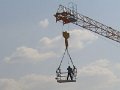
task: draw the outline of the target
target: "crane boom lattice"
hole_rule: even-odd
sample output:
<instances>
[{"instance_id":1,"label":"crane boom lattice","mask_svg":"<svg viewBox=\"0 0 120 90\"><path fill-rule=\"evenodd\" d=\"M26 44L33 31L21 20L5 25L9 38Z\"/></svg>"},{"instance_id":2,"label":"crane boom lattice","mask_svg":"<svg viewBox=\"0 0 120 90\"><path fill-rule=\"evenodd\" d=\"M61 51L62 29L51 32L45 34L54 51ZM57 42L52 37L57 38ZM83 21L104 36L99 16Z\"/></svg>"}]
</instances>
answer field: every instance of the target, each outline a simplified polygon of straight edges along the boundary
<instances>
[{"instance_id":1,"label":"crane boom lattice","mask_svg":"<svg viewBox=\"0 0 120 90\"><path fill-rule=\"evenodd\" d=\"M116 30L115 30L112 28L103 24L92 19L86 16L82 15L78 13L76 12L78 11L72 10L71 9L66 7L62 5L59 5L59 7L56 14L54 15L56 18L56 22L58 21L62 21L64 25L65 24L72 23L86 29L96 33L103 36L115 41L120 43L120 32Z\"/></svg>"}]
</instances>

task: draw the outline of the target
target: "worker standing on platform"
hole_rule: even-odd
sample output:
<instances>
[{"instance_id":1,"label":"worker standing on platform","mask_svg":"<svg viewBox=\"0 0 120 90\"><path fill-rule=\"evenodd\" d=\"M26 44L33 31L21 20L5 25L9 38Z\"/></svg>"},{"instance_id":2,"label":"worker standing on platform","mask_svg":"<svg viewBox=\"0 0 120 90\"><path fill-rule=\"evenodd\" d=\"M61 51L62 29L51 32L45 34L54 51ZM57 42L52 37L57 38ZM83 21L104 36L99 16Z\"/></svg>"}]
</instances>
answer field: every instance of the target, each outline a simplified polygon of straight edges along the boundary
<instances>
[{"instance_id":1,"label":"worker standing on platform","mask_svg":"<svg viewBox=\"0 0 120 90\"><path fill-rule=\"evenodd\" d=\"M67 81L70 76L71 80L73 80L73 71L71 67L69 65L67 69L68 70Z\"/></svg>"}]
</instances>

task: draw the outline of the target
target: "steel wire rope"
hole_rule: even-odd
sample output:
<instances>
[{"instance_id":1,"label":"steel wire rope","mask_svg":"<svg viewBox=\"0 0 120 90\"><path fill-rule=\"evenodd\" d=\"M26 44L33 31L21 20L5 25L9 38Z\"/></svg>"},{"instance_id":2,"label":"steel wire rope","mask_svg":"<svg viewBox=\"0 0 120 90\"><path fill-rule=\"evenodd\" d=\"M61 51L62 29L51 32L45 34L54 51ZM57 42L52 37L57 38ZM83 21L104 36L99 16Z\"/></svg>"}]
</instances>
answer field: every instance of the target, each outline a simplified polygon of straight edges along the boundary
<instances>
[{"instance_id":1,"label":"steel wire rope","mask_svg":"<svg viewBox=\"0 0 120 90\"><path fill-rule=\"evenodd\" d=\"M67 48L67 53L73 66L74 68L74 65L71 57Z\"/></svg>"},{"instance_id":2,"label":"steel wire rope","mask_svg":"<svg viewBox=\"0 0 120 90\"><path fill-rule=\"evenodd\" d=\"M65 55L67 49L65 49L65 53L64 51L60 64L58 68L60 68L61 65Z\"/></svg>"}]
</instances>

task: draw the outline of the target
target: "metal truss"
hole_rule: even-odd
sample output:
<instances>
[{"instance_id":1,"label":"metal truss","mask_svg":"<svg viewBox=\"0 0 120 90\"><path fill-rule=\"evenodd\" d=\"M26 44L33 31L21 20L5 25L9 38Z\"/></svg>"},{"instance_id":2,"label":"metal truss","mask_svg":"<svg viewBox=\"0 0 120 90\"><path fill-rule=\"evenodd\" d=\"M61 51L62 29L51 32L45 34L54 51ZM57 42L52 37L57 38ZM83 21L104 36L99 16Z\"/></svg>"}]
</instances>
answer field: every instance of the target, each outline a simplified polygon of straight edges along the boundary
<instances>
[{"instance_id":1,"label":"metal truss","mask_svg":"<svg viewBox=\"0 0 120 90\"><path fill-rule=\"evenodd\" d=\"M120 32L116 30L115 30L112 28L103 24L92 19L86 16L82 15L78 13L76 12L78 11L72 10L71 9L66 7L62 5L59 5L59 7L56 14L54 15L56 18L56 22L58 21L62 21L63 25L64 24L72 23L86 29L96 33L110 39L120 43Z\"/></svg>"}]
</instances>

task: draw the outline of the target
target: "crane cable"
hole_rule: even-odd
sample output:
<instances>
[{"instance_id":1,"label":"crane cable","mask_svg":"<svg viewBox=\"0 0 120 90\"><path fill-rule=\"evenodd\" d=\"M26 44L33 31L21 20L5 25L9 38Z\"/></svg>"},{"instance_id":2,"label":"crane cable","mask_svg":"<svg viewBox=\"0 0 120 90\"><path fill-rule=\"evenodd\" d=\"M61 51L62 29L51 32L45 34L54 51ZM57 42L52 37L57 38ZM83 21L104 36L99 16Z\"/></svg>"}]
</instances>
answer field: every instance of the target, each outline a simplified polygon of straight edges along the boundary
<instances>
[{"instance_id":1,"label":"crane cable","mask_svg":"<svg viewBox=\"0 0 120 90\"><path fill-rule=\"evenodd\" d=\"M71 57L67 48L67 53L73 66L74 68L74 65Z\"/></svg>"},{"instance_id":2,"label":"crane cable","mask_svg":"<svg viewBox=\"0 0 120 90\"><path fill-rule=\"evenodd\" d=\"M68 55L73 66L74 67L75 67L73 63L72 59L69 53L68 48L66 48L64 53L63 54L62 58L60 62L60 64L58 68L60 69L62 63L65 55L66 53L67 50L67 55Z\"/></svg>"},{"instance_id":3,"label":"crane cable","mask_svg":"<svg viewBox=\"0 0 120 90\"><path fill-rule=\"evenodd\" d=\"M75 78L76 80L77 73L77 69L74 65L70 54L68 50L68 44L69 32L68 34L67 31L63 32L63 36L65 39L65 45L66 47L61 60L60 63L60 64L56 71L57 77L57 78L62 76L60 75L65 72L61 72L61 66L66 53L67 53L68 56L73 67L73 75ZM69 61L68 62L69 64ZM70 64L69 65L70 67Z\"/></svg>"},{"instance_id":4,"label":"crane cable","mask_svg":"<svg viewBox=\"0 0 120 90\"><path fill-rule=\"evenodd\" d=\"M60 64L58 68L60 68L61 65L65 55L67 49L65 49L65 53L64 51Z\"/></svg>"}]
</instances>

